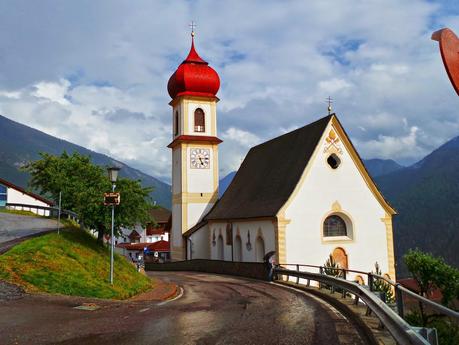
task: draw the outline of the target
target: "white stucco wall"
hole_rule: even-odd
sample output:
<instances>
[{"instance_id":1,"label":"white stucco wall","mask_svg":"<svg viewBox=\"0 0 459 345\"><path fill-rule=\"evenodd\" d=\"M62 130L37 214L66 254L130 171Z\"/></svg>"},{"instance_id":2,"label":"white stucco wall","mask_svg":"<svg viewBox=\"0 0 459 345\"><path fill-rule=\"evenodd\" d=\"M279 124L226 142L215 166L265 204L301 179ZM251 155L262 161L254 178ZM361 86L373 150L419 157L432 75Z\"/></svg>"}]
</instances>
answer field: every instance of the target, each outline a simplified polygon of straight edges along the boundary
<instances>
[{"instance_id":1,"label":"white stucco wall","mask_svg":"<svg viewBox=\"0 0 459 345\"><path fill-rule=\"evenodd\" d=\"M176 147L178 148L173 149L172 154L172 193L175 194L182 192L181 169L181 165L182 155L180 147Z\"/></svg>"},{"instance_id":2,"label":"white stucco wall","mask_svg":"<svg viewBox=\"0 0 459 345\"><path fill-rule=\"evenodd\" d=\"M204 215L208 213L212 207L214 203L188 203L187 206L188 228L190 228L197 224L202 218Z\"/></svg>"},{"instance_id":3,"label":"white stucco wall","mask_svg":"<svg viewBox=\"0 0 459 345\"><path fill-rule=\"evenodd\" d=\"M185 134L190 135L207 136L216 135L211 133L212 121L215 117L211 112L212 110L211 104L207 102L206 103L202 102L189 102L187 111L188 117L188 128L185 129ZM194 132L194 113L197 108L201 108L204 112L205 116L205 132Z\"/></svg>"},{"instance_id":4,"label":"white stucco wall","mask_svg":"<svg viewBox=\"0 0 459 345\"><path fill-rule=\"evenodd\" d=\"M257 254L262 258L267 252L275 250L275 239L274 226L272 220L253 220L251 221L239 221L233 222L233 246L226 244L226 232L227 222L212 222L210 225L210 241L212 242L215 233L215 245L211 243L211 259L218 260L218 237L221 235L223 239L224 257L224 261L236 261L234 249L234 245L236 237L239 233L242 243L242 261L247 262L257 262ZM256 241L260 235L263 239L265 249L263 253L257 253ZM247 245L249 232L251 249L249 250Z\"/></svg>"},{"instance_id":5,"label":"white stucco wall","mask_svg":"<svg viewBox=\"0 0 459 345\"><path fill-rule=\"evenodd\" d=\"M182 243L182 231L181 227L182 221L182 213L181 204L173 204L172 209L172 214L171 235L171 246L177 247L181 247Z\"/></svg>"},{"instance_id":6,"label":"white stucco wall","mask_svg":"<svg viewBox=\"0 0 459 345\"><path fill-rule=\"evenodd\" d=\"M209 228L207 224L198 231L192 234L189 238L187 245L187 259L209 259Z\"/></svg>"},{"instance_id":7,"label":"white stucco wall","mask_svg":"<svg viewBox=\"0 0 459 345\"><path fill-rule=\"evenodd\" d=\"M286 226L286 263L293 263L317 265L323 265L331 252L337 247L343 248L348 256L348 268L368 272L374 269L374 263L378 262L383 273L388 272L388 257L385 225L381 219L385 217L385 210L370 190L343 144L339 143L342 153L337 155L342 162L337 169L332 169L326 162L330 152L324 152L326 145L325 138L329 132L330 126L325 132L325 136L316 150L314 159L310 161L304 180L292 202L285 210L285 218L291 222ZM327 216L340 207L342 211L352 222L353 233L351 238L322 238L323 222Z\"/></svg>"},{"instance_id":8,"label":"white stucco wall","mask_svg":"<svg viewBox=\"0 0 459 345\"><path fill-rule=\"evenodd\" d=\"M191 150L197 147L187 147L187 178L188 192L193 193L210 193L214 192L214 161L215 157L214 156L212 147L208 145L201 145L198 147L203 149L208 150L210 158L210 163L208 167L200 169L192 168L190 159L191 155Z\"/></svg>"},{"instance_id":9,"label":"white stucco wall","mask_svg":"<svg viewBox=\"0 0 459 345\"><path fill-rule=\"evenodd\" d=\"M36 206L48 207L52 206L48 204L29 195L10 187L7 187L7 203L13 203L31 205ZM49 216L49 211L39 210L32 208L29 209L21 207L17 209L23 209L27 211L30 211L36 214L40 215Z\"/></svg>"}]
</instances>

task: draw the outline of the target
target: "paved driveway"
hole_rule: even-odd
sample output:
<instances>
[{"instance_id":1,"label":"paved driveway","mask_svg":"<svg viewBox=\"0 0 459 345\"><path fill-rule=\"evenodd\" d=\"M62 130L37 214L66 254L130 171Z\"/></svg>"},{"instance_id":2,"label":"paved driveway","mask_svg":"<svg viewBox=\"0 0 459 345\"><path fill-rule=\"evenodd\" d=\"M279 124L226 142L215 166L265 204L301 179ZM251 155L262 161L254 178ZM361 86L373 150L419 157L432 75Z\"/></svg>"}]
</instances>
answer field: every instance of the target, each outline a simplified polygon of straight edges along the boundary
<instances>
[{"instance_id":1,"label":"paved driveway","mask_svg":"<svg viewBox=\"0 0 459 345\"><path fill-rule=\"evenodd\" d=\"M10 241L18 238L27 236L32 235L38 233L42 231L56 229L57 224L56 220L39 217L27 216L5 213L0 212L0 243Z\"/></svg>"},{"instance_id":2,"label":"paved driveway","mask_svg":"<svg viewBox=\"0 0 459 345\"><path fill-rule=\"evenodd\" d=\"M184 290L183 296L173 301L159 302L152 301L142 302L125 302L95 301L101 308L94 311L75 310L73 307L88 299L59 296L37 295L26 295L19 299L0 301L0 344L202 344L364 344L354 325L335 309L315 297L271 284L247 279L187 272L155 272L148 274L178 283Z\"/></svg>"}]
</instances>

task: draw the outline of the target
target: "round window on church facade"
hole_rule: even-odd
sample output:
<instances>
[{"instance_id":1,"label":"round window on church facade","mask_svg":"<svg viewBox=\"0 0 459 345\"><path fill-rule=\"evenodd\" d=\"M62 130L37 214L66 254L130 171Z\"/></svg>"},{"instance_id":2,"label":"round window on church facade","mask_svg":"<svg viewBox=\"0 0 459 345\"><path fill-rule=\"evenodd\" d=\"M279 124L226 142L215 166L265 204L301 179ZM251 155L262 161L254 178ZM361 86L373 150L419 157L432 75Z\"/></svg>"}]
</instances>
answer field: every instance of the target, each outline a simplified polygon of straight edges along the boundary
<instances>
[{"instance_id":1,"label":"round window on church facade","mask_svg":"<svg viewBox=\"0 0 459 345\"><path fill-rule=\"evenodd\" d=\"M327 162L329 166L333 169L337 169L340 166L341 162L340 158L335 154L333 153L327 158Z\"/></svg>"}]
</instances>

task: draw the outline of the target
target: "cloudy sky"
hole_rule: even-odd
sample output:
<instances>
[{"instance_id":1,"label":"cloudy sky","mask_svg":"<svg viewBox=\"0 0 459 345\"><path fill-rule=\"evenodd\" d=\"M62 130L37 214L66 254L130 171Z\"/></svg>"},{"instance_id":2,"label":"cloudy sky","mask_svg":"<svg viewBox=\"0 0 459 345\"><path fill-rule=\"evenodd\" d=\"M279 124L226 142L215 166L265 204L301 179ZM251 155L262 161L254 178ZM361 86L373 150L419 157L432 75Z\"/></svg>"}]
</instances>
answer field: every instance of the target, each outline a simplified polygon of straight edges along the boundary
<instances>
[{"instance_id":1,"label":"cloudy sky","mask_svg":"<svg viewBox=\"0 0 459 345\"><path fill-rule=\"evenodd\" d=\"M219 136L225 141L220 147L221 176L237 168L249 147L326 115L325 97L331 96L335 100L334 108L363 158L391 158L403 164L412 163L451 138L459 135L459 101L445 73L436 42L429 40L433 31L446 26L459 33L459 6L454 1L400 0L272 1L115 1L36 1L0 0L0 114L19 122L96 151L110 155L165 181L170 182L170 151L165 147L171 140L171 114L166 86L169 77L187 54L190 46L189 21L197 21L196 47L199 53L219 73L222 83L218 96Z\"/></svg>"}]
</instances>

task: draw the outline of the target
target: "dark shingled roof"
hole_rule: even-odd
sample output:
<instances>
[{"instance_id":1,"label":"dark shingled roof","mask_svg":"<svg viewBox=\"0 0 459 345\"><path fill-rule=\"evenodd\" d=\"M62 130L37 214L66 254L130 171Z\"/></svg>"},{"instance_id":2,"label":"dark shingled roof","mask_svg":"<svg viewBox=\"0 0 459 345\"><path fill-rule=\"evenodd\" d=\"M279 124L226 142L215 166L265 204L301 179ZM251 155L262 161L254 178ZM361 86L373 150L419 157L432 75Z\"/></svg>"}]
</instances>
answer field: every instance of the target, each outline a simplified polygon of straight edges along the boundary
<instances>
[{"instance_id":1,"label":"dark shingled roof","mask_svg":"<svg viewBox=\"0 0 459 345\"><path fill-rule=\"evenodd\" d=\"M152 208L151 208L149 212L156 222L157 223L166 223L168 222L170 217L171 217L171 211L170 211L167 209L160 206L156 206Z\"/></svg>"},{"instance_id":2,"label":"dark shingled roof","mask_svg":"<svg viewBox=\"0 0 459 345\"><path fill-rule=\"evenodd\" d=\"M232 182L222 197L206 216L203 220L234 219L269 217L274 217L293 192L307 165L322 135L333 115L329 115L317 121L254 147L248 153Z\"/></svg>"}]
</instances>

